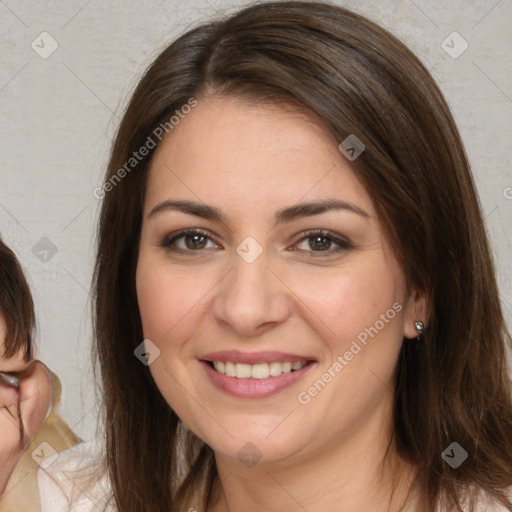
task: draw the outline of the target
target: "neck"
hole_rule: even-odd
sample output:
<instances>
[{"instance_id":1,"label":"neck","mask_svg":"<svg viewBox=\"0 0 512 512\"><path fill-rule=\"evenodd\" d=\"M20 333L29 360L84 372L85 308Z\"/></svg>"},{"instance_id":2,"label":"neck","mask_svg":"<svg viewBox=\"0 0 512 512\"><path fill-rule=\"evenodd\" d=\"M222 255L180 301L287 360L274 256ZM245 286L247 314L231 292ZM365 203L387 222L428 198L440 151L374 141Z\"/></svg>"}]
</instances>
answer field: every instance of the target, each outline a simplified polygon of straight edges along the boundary
<instances>
[{"instance_id":1,"label":"neck","mask_svg":"<svg viewBox=\"0 0 512 512\"><path fill-rule=\"evenodd\" d=\"M207 508L207 512L275 512L285 510L293 512L324 512L331 509L340 512L353 512L357 510L371 510L375 512L403 512L417 510L411 486L415 472L414 467L400 459L396 454L393 443L390 444L391 428L382 429L382 425L391 424L382 421L387 416L384 408L365 420L364 425L356 425L351 432L335 443L323 443L323 449L312 450L308 455L295 456L286 461L259 463L249 469L230 459L216 454L217 474Z\"/></svg>"}]
</instances>

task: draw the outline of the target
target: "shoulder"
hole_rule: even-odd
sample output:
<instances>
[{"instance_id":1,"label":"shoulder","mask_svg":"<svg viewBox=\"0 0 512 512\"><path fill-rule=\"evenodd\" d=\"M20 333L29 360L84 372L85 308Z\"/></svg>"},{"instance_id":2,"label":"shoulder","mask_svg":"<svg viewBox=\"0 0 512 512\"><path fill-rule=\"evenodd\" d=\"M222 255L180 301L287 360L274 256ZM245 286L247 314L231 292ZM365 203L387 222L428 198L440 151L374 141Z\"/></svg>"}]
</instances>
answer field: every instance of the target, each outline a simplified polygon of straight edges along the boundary
<instances>
[{"instance_id":1,"label":"shoulder","mask_svg":"<svg viewBox=\"0 0 512 512\"><path fill-rule=\"evenodd\" d=\"M484 490L481 489L478 494L478 498L476 506L475 512L510 512L511 509L504 506L488 493ZM508 499L512 501L512 486L505 490L505 493Z\"/></svg>"},{"instance_id":2,"label":"shoulder","mask_svg":"<svg viewBox=\"0 0 512 512\"><path fill-rule=\"evenodd\" d=\"M460 498L462 510L464 512L511 512L512 510L503 505L495 498L482 488L478 487L475 484L467 486L467 485L459 488ZM439 502L435 508L435 512L446 512L447 509L443 502ZM512 486L505 489L505 495L512 503ZM475 498L475 502L470 506L470 495Z\"/></svg>"},{"instance_id":3,"label":"shoulder","mask_svg":"<svg viewBox=\"0 0 512 512\"><path fill-rule=\"evenodd\" d=\"M94 512L98 511L115 512L115 509L109 506L110 488L107 476L102 463L102 452L98 441L92 441L79 444L69 449L46 458L40 465L37 475L41 506L41 512Z\"/></svg>"}]
</instances>

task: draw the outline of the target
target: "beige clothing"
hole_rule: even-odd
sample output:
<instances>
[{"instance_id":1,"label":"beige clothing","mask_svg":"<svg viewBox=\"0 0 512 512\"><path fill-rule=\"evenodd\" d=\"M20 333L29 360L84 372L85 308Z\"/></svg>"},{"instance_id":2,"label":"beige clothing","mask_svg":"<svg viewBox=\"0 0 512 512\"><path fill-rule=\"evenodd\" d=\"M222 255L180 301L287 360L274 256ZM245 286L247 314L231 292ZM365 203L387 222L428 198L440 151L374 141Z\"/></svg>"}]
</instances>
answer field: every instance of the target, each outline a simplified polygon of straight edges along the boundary
<instances>
[{"instance_id":1,"label":"beige clothing","mask_svg":"<svg viewBox=\"0 0 512 512\"><path fill-rule=\"evenodd\" d=\"M0 498L0 512L40 512L39 494L36 475L39 468L39 461L49 454L49 450L61 452L75 445L81 441L64 422L56 412L52 412L46 421L43 427L22 456L10 478L4 493Z\"/></svg>"}]
</instances>

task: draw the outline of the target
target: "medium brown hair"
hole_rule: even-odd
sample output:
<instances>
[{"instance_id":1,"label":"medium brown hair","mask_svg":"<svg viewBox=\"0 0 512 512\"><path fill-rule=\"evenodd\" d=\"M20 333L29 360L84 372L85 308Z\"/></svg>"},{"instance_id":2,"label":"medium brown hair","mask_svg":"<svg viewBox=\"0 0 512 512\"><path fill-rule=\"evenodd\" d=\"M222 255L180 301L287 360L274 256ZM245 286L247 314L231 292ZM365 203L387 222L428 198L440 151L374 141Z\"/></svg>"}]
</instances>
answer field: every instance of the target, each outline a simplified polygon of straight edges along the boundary
<instances>
[{"instance_id":1,"label":"medium brown hair","mask_svg":"<svg viewBox=\"0 0 512 512\"><path fill-rule=\"evenodd\" d=\"M354 133L366 147L351 167L368 192L410 286L425 293L430 307L430 323L421 342L403 344L397 363L394 420L394 442L399 455L418 467L417 479L427 511L442 503L445 509L461 510L463 489L471 501L480 487L511 508L504 491L512 482L512 419L511 384L506 365L506 347L512 344L505 325L479 201L461 139L449 109L437 85L420 61L393 35L361 16L331 4L311 2L268 2L249 6L229 17L204 24L185 33L165 49L147 69L130 100L113 145L105 183L113 178L155 130L193 97L200 101L208 94L234 96L262 102L294 104L302 111L318 117L339 143ZM120 511L174 511L205 507L216 471L212 449L186 429L161 395L148 370L132 353L144 338L134 285L145 187L153 150L105 193L99 226L97 259L95 271L95 349L100 364L103 386L108 470L115 502ZM455 440L468 452L468 460L453 470L440 455Z\"/></svg>"},{"instance_id":2,"label":"medium brown hair","mask_svg":"<svg viewBox=\"0 0 512 512\"><path fill-rule=\"evenodd\" d=\"M4 343L4 352L0 356L10 358L23 351L25 360L29 361L32 357L32 341L35 318L33 300L21 266L13 251L0 240L0 312L3 316L7 327Z\"/></svg>"}]
</instances>

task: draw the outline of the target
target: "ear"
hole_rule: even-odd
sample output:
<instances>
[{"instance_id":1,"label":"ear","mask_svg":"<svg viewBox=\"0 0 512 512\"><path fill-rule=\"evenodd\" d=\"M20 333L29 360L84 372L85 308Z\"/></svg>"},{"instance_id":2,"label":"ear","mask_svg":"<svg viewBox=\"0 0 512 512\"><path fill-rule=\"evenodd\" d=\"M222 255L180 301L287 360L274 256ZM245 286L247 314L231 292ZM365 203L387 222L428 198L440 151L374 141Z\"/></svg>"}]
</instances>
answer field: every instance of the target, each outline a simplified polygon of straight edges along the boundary
<instances>
[{"instance_id":1,"label":"ear","mask_svg":"<svg viewBox=\"0 0 512 512\"><path fill-rule=\"evenodd\" d=\"M420 321L424 324L425 328L430 324L430 310L425 293L418 290L414 289L408 299L407 302L404 313L404 338L411 339L418 337L418 332L415 327L415 322Z\"/></svg>"}]
</instances>

